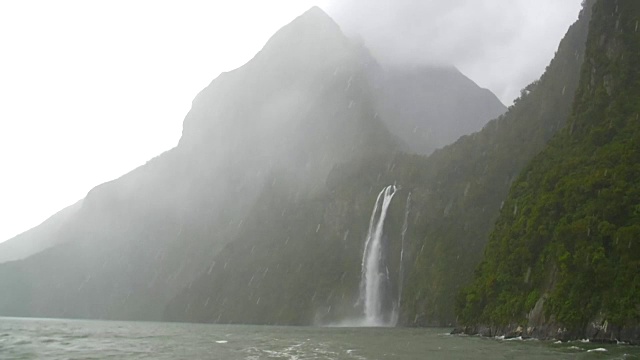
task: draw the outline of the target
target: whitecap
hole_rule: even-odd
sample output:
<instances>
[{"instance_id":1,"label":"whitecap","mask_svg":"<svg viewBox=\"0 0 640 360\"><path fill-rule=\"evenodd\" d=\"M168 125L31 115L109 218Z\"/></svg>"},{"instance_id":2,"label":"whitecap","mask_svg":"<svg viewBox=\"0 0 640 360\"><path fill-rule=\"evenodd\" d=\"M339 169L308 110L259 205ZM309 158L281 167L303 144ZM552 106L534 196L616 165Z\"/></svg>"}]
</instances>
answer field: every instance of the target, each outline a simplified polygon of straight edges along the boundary
<instances>
[{"instance_id":1,"label":"whitecap","mask_svg":"<svg viewBox=\"0 0 640 360\"><path fill-rule=\"evenodd\" d=\"M604 348L594 348L596 349L591 349L586 352L607 352L608 350Z\"/></svg>"},{"instance_id":2,"label":"whitecap","mask_svg":"<svg viewBox=\"0 0 640 360\"><path fill-rule=\"evenodd\" d=\"M220 344L224 344L229 342L226 340L219 340L217 341L216 342L216 343Z\"/></svg>"},{"instance_id":3,"label":"whitecap","mask_svg":"<svg viewBox=\"0 0 640 360\"><path fill-rule=\"evenodd\" d=\"M520 336L517 337L507 338L503 340L510 341L521 341L524 339Z\"/></svg>"}]
</instances>

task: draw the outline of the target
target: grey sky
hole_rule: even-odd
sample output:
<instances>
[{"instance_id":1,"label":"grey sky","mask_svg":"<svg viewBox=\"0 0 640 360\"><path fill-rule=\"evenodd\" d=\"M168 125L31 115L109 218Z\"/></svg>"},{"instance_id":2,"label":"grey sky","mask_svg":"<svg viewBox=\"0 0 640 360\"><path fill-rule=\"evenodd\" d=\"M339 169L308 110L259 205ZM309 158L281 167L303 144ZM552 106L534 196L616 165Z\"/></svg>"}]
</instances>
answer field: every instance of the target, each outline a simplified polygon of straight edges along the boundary
<instances>
[{"instance_id":1,"label":"grey sky","mask_svg":"<svg viewBox=\"0 0 640 360\"><path fill-rule=\"evenodd\" d=\"M361 34L366 44L378 58L387 62L453 64L478 84L491 90L508 106L519 93L520 89L541 75L570 24L576 20L581 6L581 0L369 0L345 0L328 3L327 10L341 25L346 32Z\"/></svg>"}]
</instances>

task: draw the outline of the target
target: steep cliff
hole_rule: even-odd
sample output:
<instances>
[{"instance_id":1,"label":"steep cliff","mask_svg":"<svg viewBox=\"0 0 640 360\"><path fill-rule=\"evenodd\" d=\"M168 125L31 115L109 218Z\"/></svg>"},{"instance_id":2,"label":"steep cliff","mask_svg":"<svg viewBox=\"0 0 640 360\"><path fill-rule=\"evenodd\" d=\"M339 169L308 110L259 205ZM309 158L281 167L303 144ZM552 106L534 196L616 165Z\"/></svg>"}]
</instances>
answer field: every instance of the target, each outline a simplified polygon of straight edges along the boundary
<instances>
[{"instance_id":1,"label":"steep cliff","mask_svg":"<svg viewBox=\"0 0 640 360\"><path fill-rule=\"evenodd\" d=\"M590 16L590 5L587 1L578 20L569 29L560 43L556 54L540 78L522 90L522 95L505 114L485 125L481 131L461 138L453 144L433 153L424 164L428 175L423 182L428 195L418 211L421 215L415 224L419 236L410 241L415 257L405 284L400 322L406 325L451 325L455 323L454 300L461 287L473 280L473 271L480 261L491 231L514 180L531 159L544 149L547 142L566 123L580 76Z\"/></svg>"},{"instance_id":2,"label":"steep cliff","mask_svg":"<svg viewBox=\"0 0 640 360\"><path fill-rule=\"evenodd\" d=\"M493 231L482 263L477 270L474 282L459 297L459 312L461 323L469 326L468 331L477 331L479 326L491 327L494 333L513 332L520 325L519 333L566 339L590 337L596 340L640 341L640 278L638 274L640 263L640 184L640 120L640 33L637 28L640 17L640 3L629 0L595 2L580 82L568 123L550 142L543 152L534 158L514 183Z\"/></svg>"}]
</instances>

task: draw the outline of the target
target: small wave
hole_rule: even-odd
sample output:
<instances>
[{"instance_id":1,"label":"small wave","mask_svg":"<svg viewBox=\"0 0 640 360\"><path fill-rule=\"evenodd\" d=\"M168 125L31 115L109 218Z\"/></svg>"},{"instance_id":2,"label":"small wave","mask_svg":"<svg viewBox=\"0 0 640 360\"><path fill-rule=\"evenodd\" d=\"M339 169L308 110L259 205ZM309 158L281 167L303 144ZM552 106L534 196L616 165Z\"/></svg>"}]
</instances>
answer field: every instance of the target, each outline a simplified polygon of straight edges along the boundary
<instances>
[{"instance_id":1,"label":"small wave","mask_svg":"<svg viewBox=\"0 0 640 360\"><path fill-rule=\"evenodd\" d=\"M596 349L591 349L586 352L607 352L608 350L604 348L594 348Z\"/></svg>"},{"instance_id":2,"label":"small wave","mask_svg":"<svg viewBox=\"0 0 640 360\"><path fill-rule=\"evenodd\" d=\"M505 338L505 341L523 341L523 340L522 336L517 336L519 337Z\"/></svg>"},{"instance_id":3,"label":"small wave","mask_svg":"<svg viewBox=\"0 0 640 360\"><path fill-rule=\"evenodd\" d=\"M366 358L362 356L358 355L354 353L356 351L353 349L350 349L346 350L346 355L347 355L351 358L357 359L360 360L366 360Z\"/></svg>"},{"instance_id":4,"label":"small wave","mask_svg":"<svg viewBox=\"0 0 640 360\"><path fill-rule=\"evenodd\" d=\"M527 341L536 340L535 338L529 337L523 338L522 336L512 337L507 337L503 335L499 336L495 336L494 338L498 340L507 341Z\"/></svg>"},{"instance_id":5,"label":"small wave","mask_svg":"<svg viewBox=\"0 0 640 360\"><path fill-rule=\"evenodd\" d=\"M571 346L567 348L571 350L583 351L585 349L575 346Z\"/></svg>"},{"instance_id":6,"label":"small wave","mask_svg":"<svg viewBox=\"0 0 640 360\"><path fill-rule=\"evenodd\" d=\"M219 344L225 344L229 342L226 340L216 340L218 341L214 341Z\"/></svg>"}]
</instances>

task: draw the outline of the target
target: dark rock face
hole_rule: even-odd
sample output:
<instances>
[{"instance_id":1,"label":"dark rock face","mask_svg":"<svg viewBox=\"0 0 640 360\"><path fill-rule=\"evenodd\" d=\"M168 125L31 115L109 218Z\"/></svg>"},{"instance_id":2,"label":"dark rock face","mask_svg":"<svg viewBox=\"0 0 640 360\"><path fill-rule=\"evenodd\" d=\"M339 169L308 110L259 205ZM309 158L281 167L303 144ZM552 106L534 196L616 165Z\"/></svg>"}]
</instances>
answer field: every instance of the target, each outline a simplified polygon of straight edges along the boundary
<instances>
[{"instance_id":1,"label":"dark rock face","mask_svg":"<svg viewBox=\"0 0 640 360\"><path fill-rule=\"evenodd\" d=\"M451 332L452 335L477 335L488 337L504 336L505 339L520 337L524 339L530 338L559 341L588 340L592 343L607 344L615 344L622 343L632 345L640 345L640 326L636 325L619 328L609 327L607 323L601 324L590 324L587 329L586 333L580 333L572 332L561 326L552 324L545 324L538 327L529 327L525 328L515 324L504 327L470 326L456 327Z\"/></svg>"}]
</instances>

